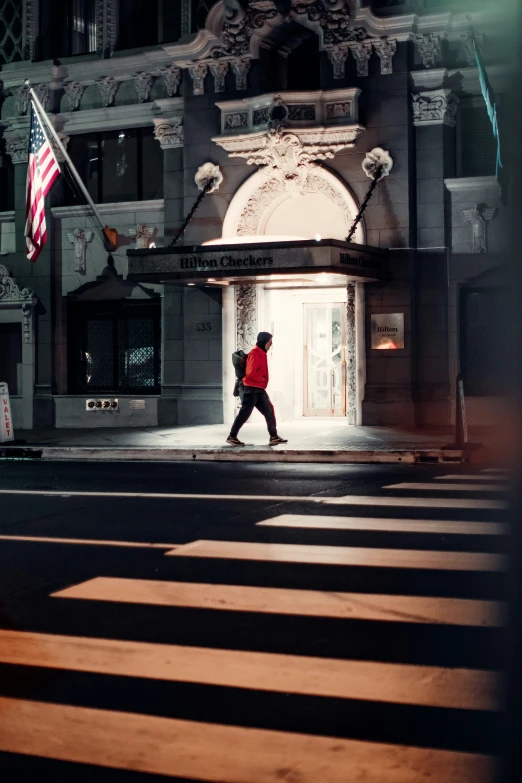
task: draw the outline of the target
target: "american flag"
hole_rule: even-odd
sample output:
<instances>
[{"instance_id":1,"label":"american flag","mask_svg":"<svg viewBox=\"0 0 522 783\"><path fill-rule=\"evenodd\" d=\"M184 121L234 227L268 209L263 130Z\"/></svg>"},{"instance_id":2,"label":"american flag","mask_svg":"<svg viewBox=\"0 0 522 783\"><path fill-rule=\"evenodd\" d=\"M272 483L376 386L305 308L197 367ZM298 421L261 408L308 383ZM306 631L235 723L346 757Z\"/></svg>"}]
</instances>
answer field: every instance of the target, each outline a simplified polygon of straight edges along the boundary
<instances>
[{"instance_id":1,"label":"american flag","mask_svg":"<svg viewBox=\"0 0 522 783\"><path fill-rule=\"evenodd\" d=\"M60 172L59 165L36 112L32 104L31 111L31 120L26 202L26 222L25 231L28 259L35 262L47 240L45 213L45 197L49 191Z\"/></svg>"}]
</instances>

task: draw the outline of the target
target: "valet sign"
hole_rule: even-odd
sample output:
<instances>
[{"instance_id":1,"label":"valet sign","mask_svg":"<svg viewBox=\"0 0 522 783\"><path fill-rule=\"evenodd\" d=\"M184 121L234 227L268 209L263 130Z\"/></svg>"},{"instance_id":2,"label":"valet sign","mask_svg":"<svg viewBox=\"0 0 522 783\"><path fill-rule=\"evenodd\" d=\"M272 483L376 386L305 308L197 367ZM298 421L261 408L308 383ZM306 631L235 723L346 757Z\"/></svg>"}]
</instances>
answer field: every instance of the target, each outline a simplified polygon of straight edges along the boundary
<instances>
[{"instance_id":1,"label":"valet sign","mask_svg":"<svg viewBox=\"0 0 522 783\"><path fill-rule=\"evenodd\" d=\"M0 382L0 401L1 407L0 430L0 442L6 442L14 440L14 435L13 431L11 409L8 388L7 384Z\"/></svg>"}]
</instances>

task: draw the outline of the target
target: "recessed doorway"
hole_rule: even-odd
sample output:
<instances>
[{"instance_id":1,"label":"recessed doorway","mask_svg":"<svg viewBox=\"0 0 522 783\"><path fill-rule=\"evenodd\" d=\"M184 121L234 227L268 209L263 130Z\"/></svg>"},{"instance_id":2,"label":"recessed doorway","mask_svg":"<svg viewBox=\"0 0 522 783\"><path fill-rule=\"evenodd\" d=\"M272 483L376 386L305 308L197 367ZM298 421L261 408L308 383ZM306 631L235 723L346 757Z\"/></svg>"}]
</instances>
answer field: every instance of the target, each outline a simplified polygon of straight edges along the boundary
<instances>
[{"instance_id":1,"label":"recessed doorway","mask_svg":"<svg viewBox=\"0 0 522 783\"><path fill-rule=\"evenodd\" d=\"M327 417L346 416L346 304L339 302L329 303L303 303L303 317L304 355L303 359L304 375L303 416Z\"/></svg>"}]
</instances>

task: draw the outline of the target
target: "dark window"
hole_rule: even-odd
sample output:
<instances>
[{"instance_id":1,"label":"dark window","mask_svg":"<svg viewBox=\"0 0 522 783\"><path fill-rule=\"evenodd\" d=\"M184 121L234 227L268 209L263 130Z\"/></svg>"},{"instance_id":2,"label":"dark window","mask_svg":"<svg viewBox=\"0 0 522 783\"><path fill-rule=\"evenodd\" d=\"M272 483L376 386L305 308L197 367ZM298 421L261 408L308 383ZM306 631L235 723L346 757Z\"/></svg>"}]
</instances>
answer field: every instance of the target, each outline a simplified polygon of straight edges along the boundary
<instances>
[{"instance_id":1,"label":"dark window","mask_svg":"<svg viewBox=\"0 0 522 783\"><path fill-rule=\"evenodd\" d=\"M14 210L14 167L8 155L0 155L0 211Z\"/></svg>"},{"instance_id":2,"label":"dark window","mask_svg":"<svg viewBox=\"0 0 522 783\"><path fill-rule=\"evenodd\" d=\"M0 379L8 384L10 395L22 394L18 388L18 379L22 366L22 337L20 324L0 323L0 344L3 348L0 352Z\"/></svg>"},{"instance_id":3,"label":"dark window","mask_svg":"<svg viewBox=\"0 0 522 783\"><path fill-rule=\"evenodd\" d=\"M485 105L463 100L459 108L459 176L464 177L495 175L496 153L496 141L493 135L491 123Z\"/></svg>"},{"instance_id":4,"label":"dark window","mask_svg":"<svg viewBox=\"0 0 522 783\"><path fill-rule=\"evenodd\" d=\"M139 302L122 300L107 302L71 302L69 308L69 387L71 393L160 393L160 373L161 305L159 301Z\"/></svg>"},{"instance_id":5,"label":"dark window","mask_svg":"<svg viewBox=\"0 0 522 783\"><path fill-rule=\"evenodd\" d=\"M41 4L40 20L39 59L50 59L91 53L96 51L96 33L95 0L52 0L52 2Z\"/></svg>"},{"instance_id":6,"label":"dark window","mask_svg":"<svg viewBox=\"0 0 522 783\"><path fill-rule=\"evenodd\" d=\"M287 89L292 90L304 90L319 89L320 85L320 65L319 40L317 35L311 34L296 47L289 52L287 63Z\"/></svg>"},{"instance_id":7,"label":"dark window","mask_svg":"<svg viewBox=\"0 0 522 783\"><path fill-rule=\"evenodd\" d=\"M119 35L117 43L117 49L129 49L155 45L160 41L159 28L159 0L120 0L119 23Z\"/></svg>"},{"instance_id":8,"label":"dark window","mask_svg":"<svg viewBox=\"0 0 522 783\"><path fill-rule=\"evenodd\" d=\"M218 0L191 0L191 28L192 32L196 32L199 30L204 28L208 14L213 6Z\"/></svg>"},{"instance_id":9,"label":"dark window","mask_svg":"<svg viewBox=\"0 0 522 783\"><path fill-rule=\"evenodd\" d=\"M471 396L500 396L504 391L506 361L502 349L506 340L502 336L505 307L501 288L462 288L460 303L460 336L461 372L463 377L465 394Z\"/></svg>"},{"instance_id":10,"label":"dark window","mask_svg":"<svg viewBox=\"0 0 522 783\"><path fill-rule=\"evenodd\" d=\"M68 150L72 160L95 203L109 203L163 198L163 155L161 147L154 137L153 128L136 129L72 136ZM68 183L66 203L70 205L78 202L77 187Z\"/></svg>"},{"instance_id":11,"label":"dark window","mask_svg":"<svg viewBox=\"0 0 522 783\"><path fill-rule=\"evenodd\" d=\"M16 61L23 60L23 17L22 0L2 0L0 3L0 65Z\"/></svg>"}]
</instances>

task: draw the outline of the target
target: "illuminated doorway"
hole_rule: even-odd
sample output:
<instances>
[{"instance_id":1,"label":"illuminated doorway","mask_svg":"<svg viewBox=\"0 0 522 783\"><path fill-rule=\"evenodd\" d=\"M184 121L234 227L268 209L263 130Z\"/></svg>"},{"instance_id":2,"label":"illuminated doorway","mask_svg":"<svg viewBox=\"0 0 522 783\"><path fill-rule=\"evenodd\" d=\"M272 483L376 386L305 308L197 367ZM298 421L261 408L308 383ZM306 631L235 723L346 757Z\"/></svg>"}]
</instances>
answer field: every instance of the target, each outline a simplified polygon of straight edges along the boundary
<instances>
[{"instance_id":1,"label":"illuminated doorway","mask_svg":"<svg viewBox=\"0 0 522 783\"><path fill-rule=\"evenodd\" d=\"M323 304L307 303L303 304L304 364L304 376L303 415L321 417L346 416L346 305L341 302Z\"/></svg>"}]
</instances>

